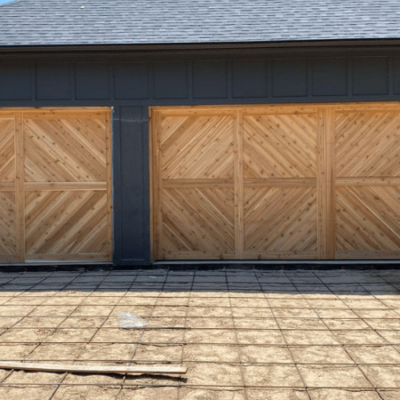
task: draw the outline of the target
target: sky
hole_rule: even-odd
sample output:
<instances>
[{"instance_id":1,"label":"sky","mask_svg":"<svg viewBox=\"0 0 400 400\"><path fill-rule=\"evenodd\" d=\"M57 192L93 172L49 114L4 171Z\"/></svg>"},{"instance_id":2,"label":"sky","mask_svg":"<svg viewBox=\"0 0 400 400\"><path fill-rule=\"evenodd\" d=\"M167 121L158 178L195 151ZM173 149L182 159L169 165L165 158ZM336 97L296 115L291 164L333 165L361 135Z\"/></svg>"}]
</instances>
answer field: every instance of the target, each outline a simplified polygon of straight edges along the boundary
<instances>
[{"instance_id":1,"label":"sky","mask_svg":"<svg viewBox=\"0 0 400 400\"><path fill-rule=\"evenodd\" d=\"M10 1L11 0L0 0L0 4L2 4Z\"/></svg>"}]
</instances>

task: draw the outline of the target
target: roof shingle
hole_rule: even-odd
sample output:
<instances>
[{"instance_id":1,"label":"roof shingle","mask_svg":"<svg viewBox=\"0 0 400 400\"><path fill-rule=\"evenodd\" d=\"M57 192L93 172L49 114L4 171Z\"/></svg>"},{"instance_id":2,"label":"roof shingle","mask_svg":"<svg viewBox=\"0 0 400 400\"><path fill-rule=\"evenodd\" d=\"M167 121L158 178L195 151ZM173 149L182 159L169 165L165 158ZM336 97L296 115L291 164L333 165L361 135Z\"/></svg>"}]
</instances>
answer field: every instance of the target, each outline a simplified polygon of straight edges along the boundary
<instances>
[{"instance_id":1,"label":"roof shingle","mask_svg":"<svg viewBox=\"0 0 400 400\"><path fill-rule=\"evenodd\" d=\"M0 6L0 46L41 46L162 44L265 42L313 41L325 40L372 39L400 39L400 0L16 0Z\"/></svg>"}]
</instances>

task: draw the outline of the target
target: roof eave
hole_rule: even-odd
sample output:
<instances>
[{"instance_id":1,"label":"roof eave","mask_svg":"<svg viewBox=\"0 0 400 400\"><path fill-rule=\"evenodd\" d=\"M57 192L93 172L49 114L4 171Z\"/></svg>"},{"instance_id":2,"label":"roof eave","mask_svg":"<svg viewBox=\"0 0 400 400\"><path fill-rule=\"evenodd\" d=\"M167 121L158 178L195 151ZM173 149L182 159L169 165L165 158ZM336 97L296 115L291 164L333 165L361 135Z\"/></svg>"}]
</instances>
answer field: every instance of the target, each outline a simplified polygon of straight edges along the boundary
<instances>
[{"instance_id":1,"label":"roof eave","mask_svg":"<svg viewBox=\"0 0 400 400\"><path fill-rule=\"evenodd\" d=\"M235 42L213 43L199 43L153 44L123 44L117 45L113 44L89 45L73 45L27 46L0 46L0 53L21 53L44 52L93 52L116 51L121 52L130 51L149 51L190 50L253 49L314 48L362 47L393 46L400 46L400 38L394 38L392 39L371 39L327 40L305 41L269 42Z\"/></svg>"}]
</instances>

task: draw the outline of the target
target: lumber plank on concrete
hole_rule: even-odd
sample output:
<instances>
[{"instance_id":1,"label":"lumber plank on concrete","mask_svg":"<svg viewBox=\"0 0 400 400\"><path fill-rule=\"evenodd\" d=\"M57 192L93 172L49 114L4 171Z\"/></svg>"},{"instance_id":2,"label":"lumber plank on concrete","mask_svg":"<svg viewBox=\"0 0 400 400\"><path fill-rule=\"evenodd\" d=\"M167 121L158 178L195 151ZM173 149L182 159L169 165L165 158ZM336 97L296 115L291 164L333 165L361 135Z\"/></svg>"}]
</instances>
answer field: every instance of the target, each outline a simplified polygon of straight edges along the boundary
<instances>
[{"instance_id":1,"label":"lumber plank on concrete","mask_svg":"<svg viewBox=\"0 0 400 400\"><path fill-rule=\"evenodd\" d=\"M59 365L39 363L9 362L0 362L0 369L11 369L44 372L68 372L77 373L100 374L127 374L131 373L152 374L185 374L187 371L187 367L164 365L140 365L127 367L125 366L106 366L102 365L96 366L68 365Z\"/></svg>"}]
</instances>

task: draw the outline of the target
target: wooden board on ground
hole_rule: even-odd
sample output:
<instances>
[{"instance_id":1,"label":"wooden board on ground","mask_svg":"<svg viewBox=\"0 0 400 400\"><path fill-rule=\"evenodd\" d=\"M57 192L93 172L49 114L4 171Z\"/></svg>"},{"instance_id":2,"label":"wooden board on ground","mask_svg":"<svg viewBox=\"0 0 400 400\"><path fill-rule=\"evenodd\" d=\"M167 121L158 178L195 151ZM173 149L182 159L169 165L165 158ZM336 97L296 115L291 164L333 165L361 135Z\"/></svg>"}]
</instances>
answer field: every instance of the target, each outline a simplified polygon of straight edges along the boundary
<instances>
[{"instance_id":1,"label":"wooden board on ground","mask_svg":"<svg viewBox=\"0 0 400 400\"><path fill-rule=\"evenodd\" d=\"M0 369L10 369L41 372L67 372L76 373L99 374L132 374L130 373L139 374L185 374L188 368L179 366L177 367L169 365L150 365L120 366L100 366L64 365L18 362L0 362Z\"/></svg>"}]
</instances>

